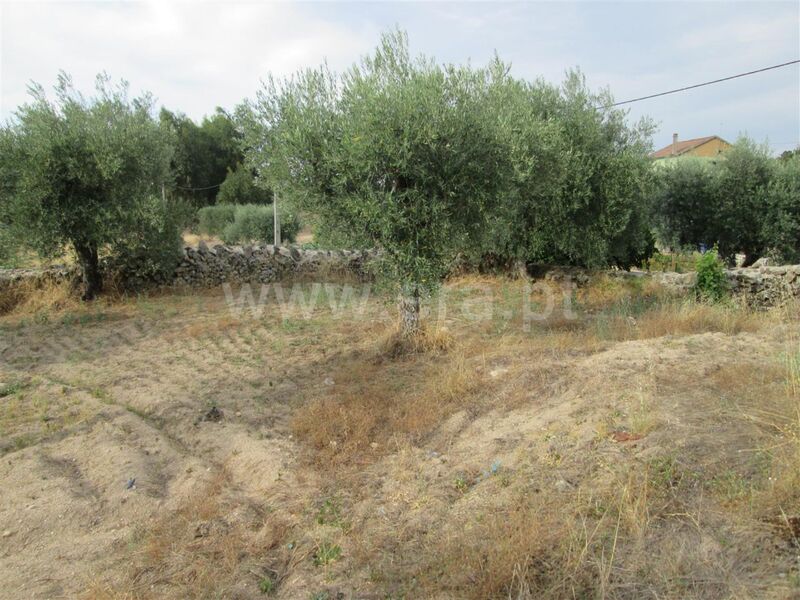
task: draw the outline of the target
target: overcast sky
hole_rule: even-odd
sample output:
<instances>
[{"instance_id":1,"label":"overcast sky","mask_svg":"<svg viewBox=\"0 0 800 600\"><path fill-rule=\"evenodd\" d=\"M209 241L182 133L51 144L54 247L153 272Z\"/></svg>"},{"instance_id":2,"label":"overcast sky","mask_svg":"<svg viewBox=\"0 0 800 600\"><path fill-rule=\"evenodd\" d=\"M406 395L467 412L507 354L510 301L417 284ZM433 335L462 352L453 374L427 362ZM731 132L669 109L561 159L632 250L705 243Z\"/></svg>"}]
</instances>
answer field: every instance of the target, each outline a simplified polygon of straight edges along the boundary
<instances>
[{"instance_id":1,"label":"overcast sky","mask_svg":"<svg viewBox=\"0 0 800 600\"><path fill-rule=\"evenodd\" d=\"M26 97L26 86L31 79L51 87L60 68L70 73L81 90L91 91L96 72L107 71L112 77L128 79L134 90L151 90L161 104L199 119L219 106L230 108L255 92L266 73L284 74L326 60L335 68L343 68L374 47L382 30L398 26L408 32L413 52L435 56L439 61L485 63L496 49L501 58L511 62L515 76L560 81L566 68L580 66L592 87L609 86L618 101L739 73L800 58L800 2L488 2L307 2L301 3L235 2L174 2L156 0L145 2L0 2L0 115L5 119ZM683 139L715 134L732 141L741 133L769 143L776 153L800 145L800 64L728 82L631 105L631 118L648 115L660 125L654 139L655 148L668 144L674 131Z\"/></svg>"}]
</instances>

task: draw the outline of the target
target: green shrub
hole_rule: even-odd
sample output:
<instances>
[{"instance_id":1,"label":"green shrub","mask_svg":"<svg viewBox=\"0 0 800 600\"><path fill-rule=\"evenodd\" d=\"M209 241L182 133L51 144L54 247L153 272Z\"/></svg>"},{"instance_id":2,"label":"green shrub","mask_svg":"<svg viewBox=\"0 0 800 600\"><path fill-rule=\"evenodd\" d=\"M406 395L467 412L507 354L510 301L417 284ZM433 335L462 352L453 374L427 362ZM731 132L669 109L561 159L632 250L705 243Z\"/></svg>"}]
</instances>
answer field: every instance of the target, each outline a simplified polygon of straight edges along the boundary
<instances>
[{"instance_id":1,"label":"green shrub","mask_svg":"<svg viewBox=\"0 0 800 600\"><path fill-rule=\"evenodd\" d=\"M183 197L179 196L174 196L169 200L170 210L173 215L176 224L181 231L186 230L196 230L198 222L198 213L197 209L190 201Z\"/></svg>"},{"instance_id":2,"label":"green shrub","mask_svg":"<svg viewBox=\"0 0 800 600\"><path fill-rule=\"evenodd\" d=\"M217 204L258 204L262 205L272 203L273 197L271 190L265 189L256 185L255 178L252 171L238 163L235 170L228 169L227 175L218 192L217 199Z\"/></svg>"},{"instance_id":3,"label":"green shrub","mask_svg":"<svg viewBox=\"0 0 800 600\"><path fill-rule=\"evenodd\" d=\"M253 242L265 242L272 243L274 238L273 207L260 205L241 205L235 207L234 220L225 227L222 233L222 239L227 244L237 244ZM300 228L300 223L296 216L288 211L280 210L282 241L291 243L295 240Z\"/></svg>"},{"instance_id":4,"label":"green shrub","mask_svg":"<svg viewBox=\"0 0 800 600\"><path fill-rule=\"evenodd\" d=\"M215 205L202 208L197 212L198 224L198 229L200 233L211 235L219 236L228 225L234 221L234 214L237 207L234 205Z\"/></svg>"},{"instance_id":5,"label":"green shrub","mask_svg":"<svg viewBox=\"0 0 800 600\"><path fill-rule=\"evenodd\" d=\"M719 302L727 296L728 290L728 284L725 272L725 265L720 259L716 247L699 256L696 263L697 277L695 287L695 293L699 299L710 302Z\"/></svg>"},{"instance_id":6,"label":"green shrub","mask_svg":"<svg viewBox=\"0 0 800 600\"><path fill-rule=\"evenodd\" d=\"M164 203L161 198L152 197L138 205L136 225L131 228L114 243L107 261L107 270L122 289L140 289L149 285L169 283L182 254L181 221L186 216L182 204Z\"/></svg>"}]
</instances>

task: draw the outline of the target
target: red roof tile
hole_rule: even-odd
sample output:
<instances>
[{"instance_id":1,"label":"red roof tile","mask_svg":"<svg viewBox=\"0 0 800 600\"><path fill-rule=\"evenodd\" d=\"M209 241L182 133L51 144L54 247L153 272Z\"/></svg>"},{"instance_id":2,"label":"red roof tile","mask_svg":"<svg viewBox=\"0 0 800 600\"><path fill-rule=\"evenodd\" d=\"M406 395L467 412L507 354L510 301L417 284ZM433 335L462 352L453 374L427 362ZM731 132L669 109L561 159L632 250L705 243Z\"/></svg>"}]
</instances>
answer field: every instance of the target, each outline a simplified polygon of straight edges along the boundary
<instances>
[{"instance_id":1,"label":"red roof tile","mask_svg":"<svg viewBox=\"0 0 800 600\"><path fill-rule=\"evenodd\" d=\"M715 135L687 140L679 140L676 145L676 151L674 155L675 156L681 155L718 137ZM673 144L669 144L669 145L651 154L651 158L668 158L673 156Z\"/></svg>"}]
</instances>

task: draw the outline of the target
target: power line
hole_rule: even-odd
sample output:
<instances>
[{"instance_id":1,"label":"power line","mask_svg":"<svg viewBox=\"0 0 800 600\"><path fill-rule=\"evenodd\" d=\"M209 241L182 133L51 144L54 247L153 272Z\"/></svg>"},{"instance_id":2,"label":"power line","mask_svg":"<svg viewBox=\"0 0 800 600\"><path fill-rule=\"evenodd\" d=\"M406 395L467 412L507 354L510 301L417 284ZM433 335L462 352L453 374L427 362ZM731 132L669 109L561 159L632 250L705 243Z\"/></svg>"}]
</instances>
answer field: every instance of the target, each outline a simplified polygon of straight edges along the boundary
<instances>
[{"instance_id":1,"label":"power line","mask_svg":"<svg viewBox=\"0 0 800 600\"><path fill-rule=\"evenodd\" d=\"M800 59L796 59L791 61L755 70L734 75L714 80L675 89L632 99L618 102L606 106L598 107L604 109L667 95L714 84L755 74L795 64L800 63Z\"/></svg>"},{"instance_id":2,"label":"power line","mask_svg":"<svg viewBox=\"0 0 800 600\"><path fill-rule=\"evenodd\" d=\"M221 182L220 184L216 184L211 186L196 188L191 187L175 186L177 190L178 189L189 191L202 191L211 189L219 187L223 184Z\"/></svg>"}]
</instances>

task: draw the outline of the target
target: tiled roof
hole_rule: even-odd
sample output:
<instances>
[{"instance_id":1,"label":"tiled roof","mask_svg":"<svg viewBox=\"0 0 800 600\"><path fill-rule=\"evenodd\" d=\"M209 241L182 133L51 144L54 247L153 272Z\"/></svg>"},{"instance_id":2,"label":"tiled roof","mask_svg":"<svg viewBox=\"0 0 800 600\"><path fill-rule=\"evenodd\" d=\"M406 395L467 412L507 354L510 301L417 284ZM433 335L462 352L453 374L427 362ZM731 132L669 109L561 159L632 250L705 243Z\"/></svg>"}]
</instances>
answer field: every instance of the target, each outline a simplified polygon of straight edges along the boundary
<instances>
[{"instance_id":1,"label":"tiled roof","mask_svg":"<svg viewBox=\"0 0 800 600\"><path fill-rule=\"evenodd\" d=\"M677 142L675 156L683 154L709 141L718 137L718 136L713 135L709 136L687 140L682 140ZM651 158L667 158L673 156L673 144L669 144L669 145L651 154Z\"/></svg>"}]
</instances>

